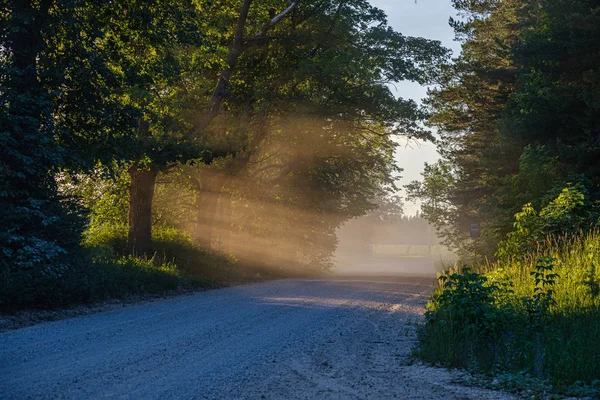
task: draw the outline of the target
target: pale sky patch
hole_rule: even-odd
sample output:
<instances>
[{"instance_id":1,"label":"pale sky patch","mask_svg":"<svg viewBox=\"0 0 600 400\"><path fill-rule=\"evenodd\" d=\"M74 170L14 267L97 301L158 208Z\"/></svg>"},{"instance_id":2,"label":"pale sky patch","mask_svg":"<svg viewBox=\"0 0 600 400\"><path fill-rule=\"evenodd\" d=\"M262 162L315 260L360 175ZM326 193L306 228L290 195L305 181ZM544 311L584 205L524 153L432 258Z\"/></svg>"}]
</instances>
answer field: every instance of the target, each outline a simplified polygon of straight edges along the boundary
<instances>
[{"instance_id":1,"label":"pale sky patch","mask_svg":"<svg viewBox=\"0 0 600 400\"><path fill-rule=\"evenodd\" d=\"M388 17L389 25L406 36L413 36L442 41L443 46L452 49L456 56L460 50L460 45L454 41L454 33L448 22L449 18L456 15L456 11L452 8L451 0L394 0L370 0L371 4L385 11ZM397 150L396 159L398 165L404 169L403 177L398 183L400 187L414 180L419 180L423 171L425 162L432 163L440 158L433 143L410 144L410 146L404 146L405 141L401 140L402 146ZM400 97L413 99L419 103L425 96L427 89L416 83L406 82L401 82L394 85L393 90ZM418 204L405 203L405 210L406 214L414 214L419 208Z\"/></svg>"}]
</instances>

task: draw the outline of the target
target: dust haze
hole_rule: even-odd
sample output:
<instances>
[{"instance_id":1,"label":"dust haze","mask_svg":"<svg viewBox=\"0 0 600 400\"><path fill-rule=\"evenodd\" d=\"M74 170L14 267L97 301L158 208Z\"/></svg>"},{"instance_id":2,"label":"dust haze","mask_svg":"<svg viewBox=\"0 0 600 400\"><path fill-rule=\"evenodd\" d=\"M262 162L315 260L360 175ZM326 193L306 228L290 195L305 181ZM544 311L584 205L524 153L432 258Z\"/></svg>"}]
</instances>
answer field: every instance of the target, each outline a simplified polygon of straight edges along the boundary
<instances>
[{"instance_id":1,"label":"dust haze","mask_svg":"<svg viewBox=\"0 0 600 400\"><path fill-rule=\"evenodd\" d=\"M158 176L153 207L156 226L164 221L184 232L204 249L225 253L248 265L254 265L267 270L279 270L308 274L334 270L338 229L347 222L373 211L378 200L386 194L398 171L393 155L397 144L393 139L391 127L367 120L353 121L343 115L336 118L324 117L313 111L294 117L266 117L257 122L251 121L241 127L223 116L217 125L234 143L243 143L243 147L235 155L214 160L211 165L187 164L178 166Z\"/></svg>"},{"instance_id":2,"label":"dust haze","mask_svg":"<svg viewBox=\"0 0 600 400\"><path fill-rule=\"evenodd\" d=\"M436 277L443 267L454 262L455 256L451 251L440 243L436 235L435 230L426 220L418 216L385 218L380 215L375 214L354 219L344 224L337 232L339 242L335 255L335 266L334 273L342 275L372 275L392 276L397 275L423 277Z\"/></svg>"}]
</instances>

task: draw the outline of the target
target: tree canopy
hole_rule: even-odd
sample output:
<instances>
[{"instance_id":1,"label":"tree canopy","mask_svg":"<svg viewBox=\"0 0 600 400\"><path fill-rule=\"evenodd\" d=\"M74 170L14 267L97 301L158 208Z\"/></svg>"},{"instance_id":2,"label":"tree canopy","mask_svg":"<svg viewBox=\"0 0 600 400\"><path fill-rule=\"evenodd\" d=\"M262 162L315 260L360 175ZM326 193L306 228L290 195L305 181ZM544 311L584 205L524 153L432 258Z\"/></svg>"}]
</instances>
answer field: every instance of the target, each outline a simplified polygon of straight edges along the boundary
<instances>
[{"instance_id":1,"label":"tree canopy","mask_svg":"<svg viewBox=\"0 0 600 400\"><path fill-rule=\"evenodd\" d=\"M158 226L176 229L205 249L251 255L270 247L270 263L288 262L298 266L327 266L336 244L335 229L345 221L376 208L376 200L396 190L394 182L400 172L393 159L396 135L425 138L431 135L421 124L426 112L414 102L393 96L388 84L399 81L432 82L449 54L437 41L404 36L388 26L385 14L365 0L334 0L146 1L133 0L110 2L92 0L38 1L3 0L0 15L0 215L2 220L0 266L8 281L18 274L35 276L53 273L58 281L64 271L86 264L87 253L81 244L95 241L89 236L109 226L127 226L130 253L150 257L154 251L152 228Z\"/></svg>"},{"instance_id":2,"label":"tree canopy","mask_svg":"<svg viewBox=\"0 0 600 400\"><path fill-rule=\"evenodd\" d=\"M496 246L513 228L514 217L527 203L539 210L550 205L564 188L573 185L585 193L586 203L593 204L598 200L599 133L598 88L600 73L598 66L600 31L600 9L595 1L565 2L550 0L497 0L493 1L453 1L464 18L452 22L457 35L462 41L462 53L444 73L439 86L431 91L427 103L431 114L428 123L438 128L441 137L438 147L451 174L446 181L443 207L439 207L432 215L433 221L446 228L446 238L471 252L490 256L496 251ZM432 183L439 175L439 169L428 169L423 185L416 184L410 188L415 196L431 200ZM470 223L481 223L482 237L471 241L468 235ZM576 230L593 223L593 219L572 225L569 229Z\"/></svg>"}]
</instances>

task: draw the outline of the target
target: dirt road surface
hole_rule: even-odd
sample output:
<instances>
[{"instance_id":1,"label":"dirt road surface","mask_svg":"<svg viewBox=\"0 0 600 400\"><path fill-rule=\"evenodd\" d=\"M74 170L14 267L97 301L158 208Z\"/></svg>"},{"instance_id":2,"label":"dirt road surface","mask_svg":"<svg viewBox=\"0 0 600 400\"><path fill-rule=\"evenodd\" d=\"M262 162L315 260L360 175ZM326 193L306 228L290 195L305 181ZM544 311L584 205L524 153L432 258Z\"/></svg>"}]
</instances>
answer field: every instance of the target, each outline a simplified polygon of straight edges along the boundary
<instances>
[{"instance_id":1,"label":"dirt road surface","mask_svg":"<svg viewBox=\"0 0 600 400\"><path fill-rule=\"evenodd\" d=\"M456 374L445 370L411 364L411 350L416 343L415 322L422 320L423 307L432 284L431 279L382 276L338 277L328 279L276 281L222 289L126 307L97 314L41 324L0 334L0 399L101 399L106 398L129 399L501 399L510 397L498 392L461 386L455 383Z\"/></svg>"}]
</instances>

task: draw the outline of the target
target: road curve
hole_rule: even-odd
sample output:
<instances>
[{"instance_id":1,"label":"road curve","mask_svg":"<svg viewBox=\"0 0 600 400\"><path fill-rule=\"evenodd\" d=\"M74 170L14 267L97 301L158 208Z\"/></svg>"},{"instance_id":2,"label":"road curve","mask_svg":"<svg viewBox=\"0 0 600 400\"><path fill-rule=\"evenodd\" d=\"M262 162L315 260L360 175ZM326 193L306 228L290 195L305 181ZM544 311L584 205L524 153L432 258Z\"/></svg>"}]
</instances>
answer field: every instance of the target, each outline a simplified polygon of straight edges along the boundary
<instances>
[{"instance_id":1,"label":"road curve","mask_svg":"<svg viewBox=\"0 0 600 400\"><path fill-rule=\"evenodd\" d=\"M452 384L453 375L444 370L409 364L411 349L415 343L415 322L422 318L424 304L431 287L431 279L362 276L354 278L341 277L319 280L283 280L216 290L123 308L102 313L42 324L0 334L0 398L5 399L92 399L113 398L136 399L379 399L508 398L503 394Z\"/></svg>"}]
</instances>

